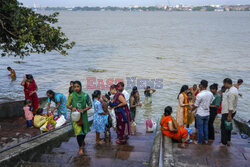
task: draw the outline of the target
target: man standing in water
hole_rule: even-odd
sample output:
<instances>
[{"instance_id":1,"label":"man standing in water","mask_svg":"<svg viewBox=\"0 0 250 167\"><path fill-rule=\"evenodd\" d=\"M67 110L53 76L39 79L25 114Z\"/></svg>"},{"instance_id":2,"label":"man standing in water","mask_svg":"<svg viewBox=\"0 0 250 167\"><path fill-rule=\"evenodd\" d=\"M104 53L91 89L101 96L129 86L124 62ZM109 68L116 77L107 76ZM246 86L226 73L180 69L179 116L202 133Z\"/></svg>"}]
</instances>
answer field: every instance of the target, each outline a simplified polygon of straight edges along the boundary
<instances>
[{"instance_id":1,"label":"man standing in water","mask_svg":"<svg viewBox=\"0 0 250 167\"><path fill-rule=\"evenodd\" d=\"M238 91L236 87L232 85L232 80L229 78L225 78L223 82L224 85L227 89L223 96L222 107L221 127L221 140L222 146L228 146L230 145L231 137L231 131L226 130L225 123L225 121L231 122L236 113L236 109L238 100Z\"/></svg>"},{"instance_id":2,"label":"man standing in water","mask_svg":"<svg viewBox=\"0 0 250 167\"><path fill-rule=\"evenodd\" d=\"M208 81L204 80L203 79L200 83L200 88L201 92L197 95L196 100L194 104L194 106L192 110L193 111L197 109L196 114L196 118L198 133L198 143L196 141L193 143L197 144L202 144L202 139L204 135L204 140L207 145L208 141L208 122L210 113L209 110L210 105L213 99L213 95L210 91L206 90L208 85Z\"/></svg>"},{"instance_id":3,"label":"man standing in water","mask_svg":"<svg viewBox=\"0 0 250 167\"><path fill-rule=\"evenodd\" d=\"M10 71L9 77L10 76L12 80L15 80L16 79L16 75L15 70L14 71L11 67L7 67L7 70Z\"/></svg>"},{"instance_id":4,"label":"man standing in water","mask_svg":"<svg viewBox=\"0 0 250 167\"><path fill-rule=\"evenodd\" d=\"M233 85L239 90L240 85L244 84L243 83L243 80L242 79L238 79L237 84ZM239 96L242 97L242 94L239 93Z\"/></svg>"}]
</instances>

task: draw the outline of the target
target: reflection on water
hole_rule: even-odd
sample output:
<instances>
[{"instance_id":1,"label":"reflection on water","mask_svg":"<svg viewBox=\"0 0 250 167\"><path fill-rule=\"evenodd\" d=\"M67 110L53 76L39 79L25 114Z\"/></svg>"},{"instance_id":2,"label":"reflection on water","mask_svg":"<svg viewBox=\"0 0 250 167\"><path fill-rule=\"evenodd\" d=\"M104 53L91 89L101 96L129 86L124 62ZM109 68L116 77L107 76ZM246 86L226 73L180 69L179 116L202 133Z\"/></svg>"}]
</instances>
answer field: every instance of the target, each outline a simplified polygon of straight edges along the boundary
<instances>
[{"instance_id":1,"label":"reflection on water","mask_svg":"<svg viewBox=\"0 0 250 167\"><path fill-rule=\"evenodd\" d=\"M24 59L24 63L14 63L19 59L11 57L7 57L1 58L0 65L0 75L1 79L0 86L0 99L24 99L23 89L20 85L24 74L32 73L38 85L38 93L39 97L43 97L48 89L52 89L58 92L68 95L68 88L70 80L79 80L83 82L85 92L92 94L93 90L86 90L86 77L95 77L99 79L134 77L144 79L154 79L159 78L164 80L163 89L158 89L152 98L152 105L138 108L137 119L139 122L143 122L147 119L157 120L161 116L166 105L172 105L175 112L178 102L176 98L180 88L184 84L192 85L199 82L202 79L207 79L210 85L215 82L222 86L222 80L226 77L232 78L234 82L241 77L245 83L239 88L244 97L239 98L238 113L247 120L249 119L248 113L250 94L250 85L249 81L250 75L250 69L249 65L250 59L250 28L250 12L186 12L76 12L66 11L60 13L59 20L59 24L70 39L76 42L76 46L69 52L69 56L62 56L55 52L44 54L46 55L33 55ZM6 68L10 65L16 72L17 78L15 82L10 82ZM101 73L94 73L87 70L90 68L107 70ZM109 90L102 90L102 93L107 93ZM143 95L143 90L140 90L140 94Z\"/></svg>"}]
</instances>

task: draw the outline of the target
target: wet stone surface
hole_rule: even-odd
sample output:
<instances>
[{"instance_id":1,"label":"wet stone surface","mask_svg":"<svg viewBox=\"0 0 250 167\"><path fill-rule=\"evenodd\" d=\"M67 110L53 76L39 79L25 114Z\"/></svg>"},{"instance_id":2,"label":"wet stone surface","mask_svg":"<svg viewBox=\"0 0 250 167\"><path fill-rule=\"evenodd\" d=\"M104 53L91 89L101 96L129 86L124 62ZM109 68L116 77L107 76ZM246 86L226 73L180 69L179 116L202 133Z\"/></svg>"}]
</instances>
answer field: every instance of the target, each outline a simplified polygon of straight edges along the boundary
<instances>
[{"instance_id":1,"label":"wet stone surface","mask_svg":"<svg viewBox=\"0 0 250 167\"><path fill-rule=\"evenodd\" d=\"M221 147L220 138L221 137L220 132L220 127L219 129L220 122L218 117L215 122L215 127L216 133L214 141L209 141L208 145L204 144L200 145L190 144L186 144L184 149L180 147L182 146L178 143L173 143L173 154L175 165L177 167L192 167L196 166L222 167L250 167L250 146L249 139L242 139L238 133L232 133L231 146L229 147Z\"/></svg>"},{"instance_id":2,"label":"wet stone surface","mask_svg":"<svg viewBox=\"0 0 250 167\"><path fill-rule=\"evenodd\" d=\"M154 133L146 133L145 126L144 124L137 124L137 131L135 136L130 136L127 144L123 145L117 145L115 142L116 137L116 133L112 130L112 143L107 143L102 145L96 144L95 139L95 132L88 133L85 140L86 144L84 150L84 155L79 157L78 152L78 145L75 137L71 137L67 142L63 142L59 147L53 149L49 152L38 157L32 162L25 162L21 164L24 166L38 166L41 164L46 163L53 166L79 166L108 167L112 166L116 167L122 167L135 166L139 167L148 166L150 159L151 152L154 138Z\"/></svg>"},{"instance_id":3,"label":"wet stone surface","mask_svg":"<svg viewBox=\"0 0 250 167\"><path fill-rule=\"evenodd\" d=\"M22 117L19 118L17 117L13 118L10 118L5 120L1 120L0 123L0 150L1 150L27 140L36 135L40 134L40 130L36 128L27 128L26 125L26 120Z\"/></svg>"}]
</instances>

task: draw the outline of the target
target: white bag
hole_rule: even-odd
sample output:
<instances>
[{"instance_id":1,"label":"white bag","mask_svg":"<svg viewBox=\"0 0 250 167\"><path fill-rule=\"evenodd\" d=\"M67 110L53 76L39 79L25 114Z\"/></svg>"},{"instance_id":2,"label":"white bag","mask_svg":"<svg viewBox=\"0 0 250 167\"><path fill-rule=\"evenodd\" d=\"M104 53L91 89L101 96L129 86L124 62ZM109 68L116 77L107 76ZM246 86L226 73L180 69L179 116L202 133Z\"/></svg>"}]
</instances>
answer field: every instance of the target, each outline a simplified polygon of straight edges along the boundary
<instances>
[{"instance_id":1,"label":"white bag","mask_svg":"<svg viewBox=\"0 0 250 167\"><path fill-rule=\"evenodd\" d=\"M57 128L61 126L66 123L66 120L64 116L62 114L59 119L56 121L56 125L55 128Z\"/></svg>"},{"instance_id":2,"label":"white bag","mask_svg":"<svg viewBox=\"0 0 250 167\"><path fill-rule=\"evenodd\" d=\"M71 117L72 121L76 122L80 120L80 116L81 116L80 112L79 112L75 111L77 112L72 112Z\"/></svg>"},{"instance_id":3,"label":"white bag","mask_svg":"<svg viewBox=\"0 0 250 167\"><path fill-rule=\"evenodd\" d=\"M116 128L117 123L116 122L116 117L114 109L110 110L112 111L109 111L112 121L112 127L115 128Z\"/></svg>"}]
</instances>

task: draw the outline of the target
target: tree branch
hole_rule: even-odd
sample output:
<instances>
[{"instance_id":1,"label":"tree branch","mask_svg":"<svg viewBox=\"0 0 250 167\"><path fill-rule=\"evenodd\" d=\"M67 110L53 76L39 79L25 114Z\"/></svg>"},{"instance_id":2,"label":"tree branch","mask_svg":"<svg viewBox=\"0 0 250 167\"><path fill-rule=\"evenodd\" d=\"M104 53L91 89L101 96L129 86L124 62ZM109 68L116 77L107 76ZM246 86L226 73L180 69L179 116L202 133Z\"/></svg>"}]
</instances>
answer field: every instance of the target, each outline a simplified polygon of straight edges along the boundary
<instances>
[{"instance_id":1,"label":"tree branch","mask_svg":"<svg viewBox=\"0 0 250 167\"><path fill-rule=\"evenodd\" d=\"M18 36L17 36L13 33L6 29L4 25L2 20L0 18L0 23L3 29L11 35L16 38L18 38Z\"/></svg>"}]
</instances>

